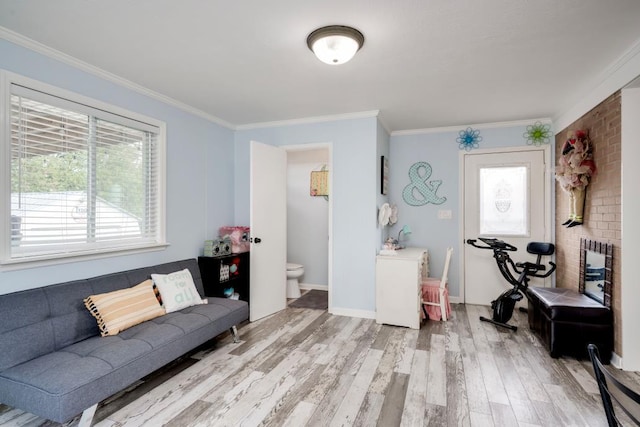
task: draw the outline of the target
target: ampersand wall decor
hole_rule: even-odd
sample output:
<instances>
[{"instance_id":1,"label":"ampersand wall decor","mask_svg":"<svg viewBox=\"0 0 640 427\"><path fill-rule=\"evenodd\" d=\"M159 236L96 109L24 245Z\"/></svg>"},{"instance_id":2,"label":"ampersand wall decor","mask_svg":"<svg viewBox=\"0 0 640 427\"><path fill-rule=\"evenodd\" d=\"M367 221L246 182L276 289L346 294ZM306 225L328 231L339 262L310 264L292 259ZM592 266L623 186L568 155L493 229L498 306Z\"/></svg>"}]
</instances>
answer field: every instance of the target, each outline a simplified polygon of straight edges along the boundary
<instances>
[{"instance_id":1,"label":"ampersand wall decor","mask_svg":"<svg viewBox=\"0 0 640 427\"><path fill-rule=\"evenodd\" d=\"M446 197L440 197L436 194L440 185L442 184L442 180L429 180L432 173L432 168L430 164L426 162L417 162L410 167L408 174L411 182L404 188L402 195L404 201L411 206L422 206L428 203L439 205L447 201Z\"/></svg>"}]
</instances>

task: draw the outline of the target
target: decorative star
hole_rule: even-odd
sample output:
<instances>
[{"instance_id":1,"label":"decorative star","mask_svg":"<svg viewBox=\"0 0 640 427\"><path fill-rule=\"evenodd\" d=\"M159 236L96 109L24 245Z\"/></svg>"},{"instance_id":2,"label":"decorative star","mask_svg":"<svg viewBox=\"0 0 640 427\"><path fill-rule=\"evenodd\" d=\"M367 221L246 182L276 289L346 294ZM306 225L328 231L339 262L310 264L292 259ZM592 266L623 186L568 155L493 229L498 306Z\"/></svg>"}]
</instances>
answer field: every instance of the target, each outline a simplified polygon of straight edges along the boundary
<instances>
[{"instance_id":1,"label":"decorative star","mask_svg":"<svg viewBox=\"0 0 640 427\"><path fill-rule=\"evenodd\" d=\"M480 131L479 130L475 130L470 127L469 126L466 130L459 131L459 135L456 140L459 145L459 149L469 151L472 149L479 147L479 142L481 142L483 138L479 135Z\"/></svg>"},{"instance_id":2,"label":"decorative star","mask_svg":"<svg viewBox=\"0 0 640 427\"><path fill-rule=\"evenodd\" d=\"M550 125L542 123L538 121L531 125L527 126L526 130L523 134L523 136L526 140L527 145L534 145L539 146L542 144L549 144L551 139L552 133L550 130Z\"/></svg>"}]
</instances>

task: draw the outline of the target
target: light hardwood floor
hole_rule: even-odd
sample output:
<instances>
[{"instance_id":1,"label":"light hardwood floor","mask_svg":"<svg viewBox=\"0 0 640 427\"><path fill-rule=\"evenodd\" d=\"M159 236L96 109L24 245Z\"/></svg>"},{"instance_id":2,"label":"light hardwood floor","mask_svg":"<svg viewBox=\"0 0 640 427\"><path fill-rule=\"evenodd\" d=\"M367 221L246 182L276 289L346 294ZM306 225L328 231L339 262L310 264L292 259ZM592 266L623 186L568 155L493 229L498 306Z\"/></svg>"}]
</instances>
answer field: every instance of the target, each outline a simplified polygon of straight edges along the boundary
<instances>
[{"instance_id":1,"label":"light hardwood floor","mask_svg":"<svg viewBox=\"0 0 640 427\"><path fill-rule=\"evenodd\" d=\"M487 307L455 305L449 322L425 321L420 331L378 324L371 320L329 315L326 311L290 308L260 321L240 327L241 344L234 344L228 335L212 342L205 348L168 366L100 405L95 418L96 426L305 426L553 426L605 426L606 422L589 362L568 358L552 359L528 329L525 314L516 312L512 321L520 327L515 333L478 321L480 315L491 316ZM29 414L0 405L0 426L49 426L56 425ZM620 373L627 379L639 382L636 373Z\"/></svg>"}]
</instances>

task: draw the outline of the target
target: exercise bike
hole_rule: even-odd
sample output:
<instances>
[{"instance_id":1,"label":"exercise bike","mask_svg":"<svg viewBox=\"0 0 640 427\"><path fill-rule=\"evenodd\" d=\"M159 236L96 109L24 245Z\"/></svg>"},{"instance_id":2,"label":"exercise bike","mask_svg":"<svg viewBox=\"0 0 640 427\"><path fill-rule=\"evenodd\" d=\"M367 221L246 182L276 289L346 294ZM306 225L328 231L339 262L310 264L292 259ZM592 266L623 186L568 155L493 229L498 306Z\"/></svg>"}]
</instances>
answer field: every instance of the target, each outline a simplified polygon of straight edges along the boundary
<instances>
[{"instance_id":1,"label":"exercise bike","mask_svg":"<svg viewBox=\"0 0 640 427\"><path fill-rule=\"evenodd\" d=\"M516 247L499 239L478 237L485 245L478 244L476 239L468 239L466 243L480 249L493 250L493 256L503 277L511 284L512 288L504 292L496 299L491 302L493 313L492 319L481 316L479 320L488 322L514 331L518 328L507 323L512 317L515 304L522 299L526 292L531 277L545 278L551 275L556 269L556 264L549 261L550 269L545 272L547 268L541 261L542 256L549 256L554 253L555 247L552 243L530 242L527 246L527 252L538 256L535 263L529 262L514 262L509 255L509 252L518 251ZM526 312L525 308L519 309Z\"/></svg>"}]
</instances>

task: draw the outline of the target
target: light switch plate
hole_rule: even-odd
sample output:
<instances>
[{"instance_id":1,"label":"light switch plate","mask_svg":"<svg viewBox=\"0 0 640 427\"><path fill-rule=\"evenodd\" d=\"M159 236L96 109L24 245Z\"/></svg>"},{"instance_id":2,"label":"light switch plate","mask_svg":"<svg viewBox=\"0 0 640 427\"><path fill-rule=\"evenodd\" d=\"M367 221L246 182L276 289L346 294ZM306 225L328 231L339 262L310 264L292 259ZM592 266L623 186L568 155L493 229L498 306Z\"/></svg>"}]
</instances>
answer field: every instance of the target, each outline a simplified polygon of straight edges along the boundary
<instances>
[{"instance_id":1,"label":"light switch plate","mask_svg":"<svg viewBox=\"0 0 640 427\"><path fill-rule=\"evenodd\" d=\"M450 210L439 210L438 213L438 219L452 219L452 211Z\"/></svg>"}]
</instances>

